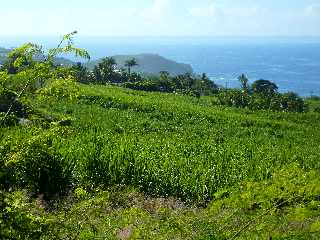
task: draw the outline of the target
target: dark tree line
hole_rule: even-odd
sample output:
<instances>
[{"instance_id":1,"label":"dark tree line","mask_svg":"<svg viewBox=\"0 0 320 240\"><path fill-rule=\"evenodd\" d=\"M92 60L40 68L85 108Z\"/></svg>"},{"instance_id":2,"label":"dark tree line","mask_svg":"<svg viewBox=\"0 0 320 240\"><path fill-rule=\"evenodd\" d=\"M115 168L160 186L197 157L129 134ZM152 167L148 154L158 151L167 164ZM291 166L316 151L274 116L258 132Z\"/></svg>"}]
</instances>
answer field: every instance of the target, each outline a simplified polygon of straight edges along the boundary
<instances>
[{"instance_id":1,"label":"dark tree line","mask_svg":"<svg viewBox=\"0 0 320 240\"><path fill-rule=\"evenodd\" d=\"M250 85L247 77L243 74L238 78L241 85L241 89L227 89L219 92L218 97L219 104L228 106L232 107L247 108L254 110L273 110L277 111L298 112L303 112L307 110L307 106L302 98L295 93L291 92L282 94L278 92L278 86L274 83L268 80L261 79L254 82Z\"/></svg>"},{"instance_id":2,"label":"dark tree line","mask_svg":"<svg viewBox=\"0 0 320 240\"><path fill-rule=\"evenodd\" d=\"M125 87L138 90L168 92L176 92L185 94L189 94L197 96L204 95L208 95L217 92L218 88L216 84L212 81L204 74L201 76L196 76L188 73L176 76L171 76L168 72L164 71L160 72L158 76L145 76L136 72L132 72L132 67L137 66L138 62L134 59L130 59L125 62L126 69L122 68L118 68L115 59L111 57L108 57L103 59L98 65L97 64L91 72L80 63L78 63L73 67L77 80L82 83L90 83L105 84L110 83L121 84Z\"/></svg>"}]
</instances>

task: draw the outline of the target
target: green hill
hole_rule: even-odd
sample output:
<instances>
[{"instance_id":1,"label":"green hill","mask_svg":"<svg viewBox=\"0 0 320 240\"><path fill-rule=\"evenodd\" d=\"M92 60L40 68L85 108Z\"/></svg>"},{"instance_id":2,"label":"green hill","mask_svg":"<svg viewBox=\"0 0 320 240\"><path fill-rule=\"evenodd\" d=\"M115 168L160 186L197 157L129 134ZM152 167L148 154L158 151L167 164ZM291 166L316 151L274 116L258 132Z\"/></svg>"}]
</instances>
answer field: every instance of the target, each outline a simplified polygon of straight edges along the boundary
<instances>
[{"instance_id":1,"label":"green hill","mask_svg":"<svg viewBox=\"0 0 320 240\"><path fill-rule=\"evenodd\" d=\"M299 239L317 239L320 235L320 192L319 163L320 117L319 113L287 113L229 108L214 105L216 97L204 97L198 98L173 94L151 93L130 90L112 86L66 85L60 79L55 86L48 86L34 95L25 97L23 102L29 106L28 124L0 128L1 182L21 181L21 186L33 186L33 192L39 189L66 189L68 195L57 200L46 201L41 194L34 198L23 190L15 189L5 193L0 201L3 211L0 216L4 236L23 236L30 239L208 239Z\"/></svg>"},{"instance_id":2,"label":"green hill","mask_svg":"<svg viewBox=\"0 0 320 240\"><path fill-rule=\"evenodd\" d=\"M188 64L178 63L174 61L165 58L159 55L155 54L141 54L137 55L119 55L113 56L117 63L119 68L125 68L125 61L132 58L136 59L139 65L133 68L133 71L140 72L147 74L158 75L162 71L166 71L173 75L177 75L187 73L193 73L192 67ZM101 61L99 60L93 61L88 64L88 67L91 69Z\"/></svg>"}]
</instances>

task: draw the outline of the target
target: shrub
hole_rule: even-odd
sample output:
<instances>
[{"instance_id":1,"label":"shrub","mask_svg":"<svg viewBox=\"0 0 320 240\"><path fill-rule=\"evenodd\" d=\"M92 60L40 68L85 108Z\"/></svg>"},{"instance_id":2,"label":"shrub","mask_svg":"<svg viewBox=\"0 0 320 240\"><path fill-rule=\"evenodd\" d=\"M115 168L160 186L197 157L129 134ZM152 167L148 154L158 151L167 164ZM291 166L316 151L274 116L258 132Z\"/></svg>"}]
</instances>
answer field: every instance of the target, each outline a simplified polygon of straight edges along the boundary
<instances>
[{"instance_id":1,"label":"shrub","mask_svg":"<svg viewBox=\"0 0 320 240\"><path fill-rule=\"evenodd\" d=\"M48 226L44 218L36 214L30 214L30 208L33 207L28 201L27 194L22 191L11 193L4 193L0 191L0 239L40 239L44 231L47 232Z\"/></svg>"},{"instance_id":2,"label":"shrub","mask_svg":"<svg viewBox=\"0 0 320 240\"><path fill-rule=\"evenodd\" d=\"M238 90L228 90L226 91L222 91L218 96L218 100L219 104L234 107L242 108L247 107L253 110L271 110L275 111L298 112L303 112L307 110L307 106L301 97L294 93L285 93L287 94L273 93L267 94L260 92L249 94L247 92Z\"/></svg>"},{"instance_id":3,"label":"shrub","mask_svg":"<svg viewBox=\"0 0 320 240\"><path fill-rule=\"evenodd\" d=\"M306 110L307 109L307 105L304 103L303 99L298 96L297 94L290 92L289 93L283 94L281 96L281 106L282 110L290 112L302 112Z\"/></svg>"},{"instance_id":4,"label":"shrub","mask_svg":"<svg viewBox=\"0 0 320 240\"><path fill-rule=\"evenodd\" d=\"M7 82L9 78L9 75L6 73L8 72L0 71L0 86L5 86L5 85Z\"/></svg>"},{"instance_id":5,"label":"shrub","mask_svg":"<svg viewBox=\"0 0 320 240\"><path fill-rule=\"evenodd\" d=\"M218 96L218 102L222 105L224 105L232 107L247 107L249 104L250 100L250 96L246 93L243 92L239 90L225 90L227 91L222 91Z\"/></svg>"},{"instance_id":6,"label":"shrub","mask_svg":"<svg viewBox=\"0 0 320 240\"><path fill-rule=\"evenodd\" d=\"M276 93L278 89L278 86L274 83L268 80L265 80L261 79L254 82L251 87L253 91L253 92L258 93L266 94L267 95Z\"/></svg>"},{"instance_id":7,"label":"shrub","mask_svg":"<svg viewBox=\"0 0 320 240\"><path fill-rule=\"evenodd\" d=\"M17 153L13 153L5 164L6 166L5 170L8 177L11 178L11 185L16 185L20 187L26 187L36 194L44 194L45 197L50 197L56 194L64 193L64 192L71 182L71 169L63 157L57 152L56 152L52 146L52 136L49 134L42 134L30 140L23 144Z\"/></svg>"},{"instance_id":8,"label":"shrub","mask_svg":"<svg viewBox=\"0 0 320 240\"><path fill-rule=\"evenodd\" d=\"M143 81L137 82L128 82L124 84L124 87L136 90L149 91L161 91L161 87L160 87L158 82L147 80Z\"/></svg>"},{"instance_id":9,"label":"shrub","mask_svg":"<svg viewBox=\"0 0 320 240\"><path fill-rule=\"evenodd\" d=\"M13 112L19 116L24 116L25 114L24 108L22 104L18 101L16 100L17 96L18 95L14 92L9 90L2 86L0 86L0 112L7 112L12 104L11 112Z\"/></svg>"},{"instance_id":10,"label":"shrub","mask_svg":"<svg viewBox=\"0 0 320 240\"><path fill-rule=\"evenodd\" d=\"M80 96L80 91L78 86L74 78L70 77L69 78L63 79L55 79L50 82L46 87L41 89L36 92L43 96L50 96L58 98L67 98L71 100L76 99Z\"/></svg>"},{"instance_id":11,"label":"shrub","mask_svg":"<svg viewBox=\"0 0 320 240\"><path fill-rule=\"evenodd\" d=\"M250 97L249 108L253 110L279 110L277 107L276 102L277 104L277 99L275 94L266 95L262 93L253 93Z\"/></svg>"}]
</instances>

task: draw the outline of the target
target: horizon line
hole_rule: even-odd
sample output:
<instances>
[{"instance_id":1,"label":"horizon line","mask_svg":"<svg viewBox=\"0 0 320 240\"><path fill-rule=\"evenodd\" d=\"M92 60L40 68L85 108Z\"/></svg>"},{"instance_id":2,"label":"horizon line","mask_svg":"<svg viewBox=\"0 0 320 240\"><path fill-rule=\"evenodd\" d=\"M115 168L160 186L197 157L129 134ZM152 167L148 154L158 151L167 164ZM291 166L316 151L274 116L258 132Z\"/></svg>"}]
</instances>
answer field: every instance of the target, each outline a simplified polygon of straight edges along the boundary
<instances>
[{"instance_id":1,"label":"horizon line","mask_svg":"<svg viewBox=\"0 0 320 240\"><path fill-rule=\"evenodd\" d=\"M87 35L79 33L78 33L77 37L90 38L269 38L267 39L274 38L320 38L320 35L233 35L197 35L199 36L193 35L139 35ZM25 34L20 34L22 35L16 34L18 35L0 35L0 38L18 38L22 37L51 38L56 38L61 37L64 35L62 34L55 35L51 34L49 35Z\"/></svg>"}]
</instances>

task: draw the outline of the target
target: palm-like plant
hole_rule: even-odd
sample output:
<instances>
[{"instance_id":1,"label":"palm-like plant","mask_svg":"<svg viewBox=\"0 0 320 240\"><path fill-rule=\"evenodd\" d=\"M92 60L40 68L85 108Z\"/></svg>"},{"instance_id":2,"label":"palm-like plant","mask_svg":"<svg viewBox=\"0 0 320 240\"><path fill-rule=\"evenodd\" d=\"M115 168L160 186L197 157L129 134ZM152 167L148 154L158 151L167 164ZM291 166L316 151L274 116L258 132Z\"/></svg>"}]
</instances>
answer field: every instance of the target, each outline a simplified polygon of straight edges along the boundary
<instances>
[{"instance_id":1,"label":"palm-like plant","mask_svg":"<svg viewBox=\"0 0 320 240\"><path fill-rule=\"evenodd\" d=\"M117 64L115 59L112 57L106 57L105 59L104 57L104 62L106 66L109 66L110 68L114 68L116 64Z\"/></svg>"},{"instance_id":2,"label":"palm-like plant","mask_svg":"<svg viewBox=\"0 0 320 240\"><path fill-rule=\"evenodd\" d=\"M242 90L247 93L249 92L249 87L248 83L249 81L247 77L245 77L247 76L243 74L239 76L238 79L241 85Z\"/></svg>"},{"instance_id":3,"label":"palm-like plant","mask_svg":"<svg viewBox=\"0 0 320 240\"><path fill-rule=\"evenodd\" d=\"M135 66L138 66L137 60L134 58L130 59L125 62L125 67L129 68L128 69L128 73L130 77L131 74L131 68Z\"/></svg>"},{"instance_id":4,"label":"palm-like plant","mask_svg":"<svg viewBox=\"0 0 320 240\"><path fill-rule=\"evenodd\" d=\"M110 57L105 57L107 58L103 58L100 63L96 66L95 67L93 71L96 81L102 83L113 81L114 75L115 72L114 72L116 64L116 60L114 58Z\"/></svg>"}]
</instances>

